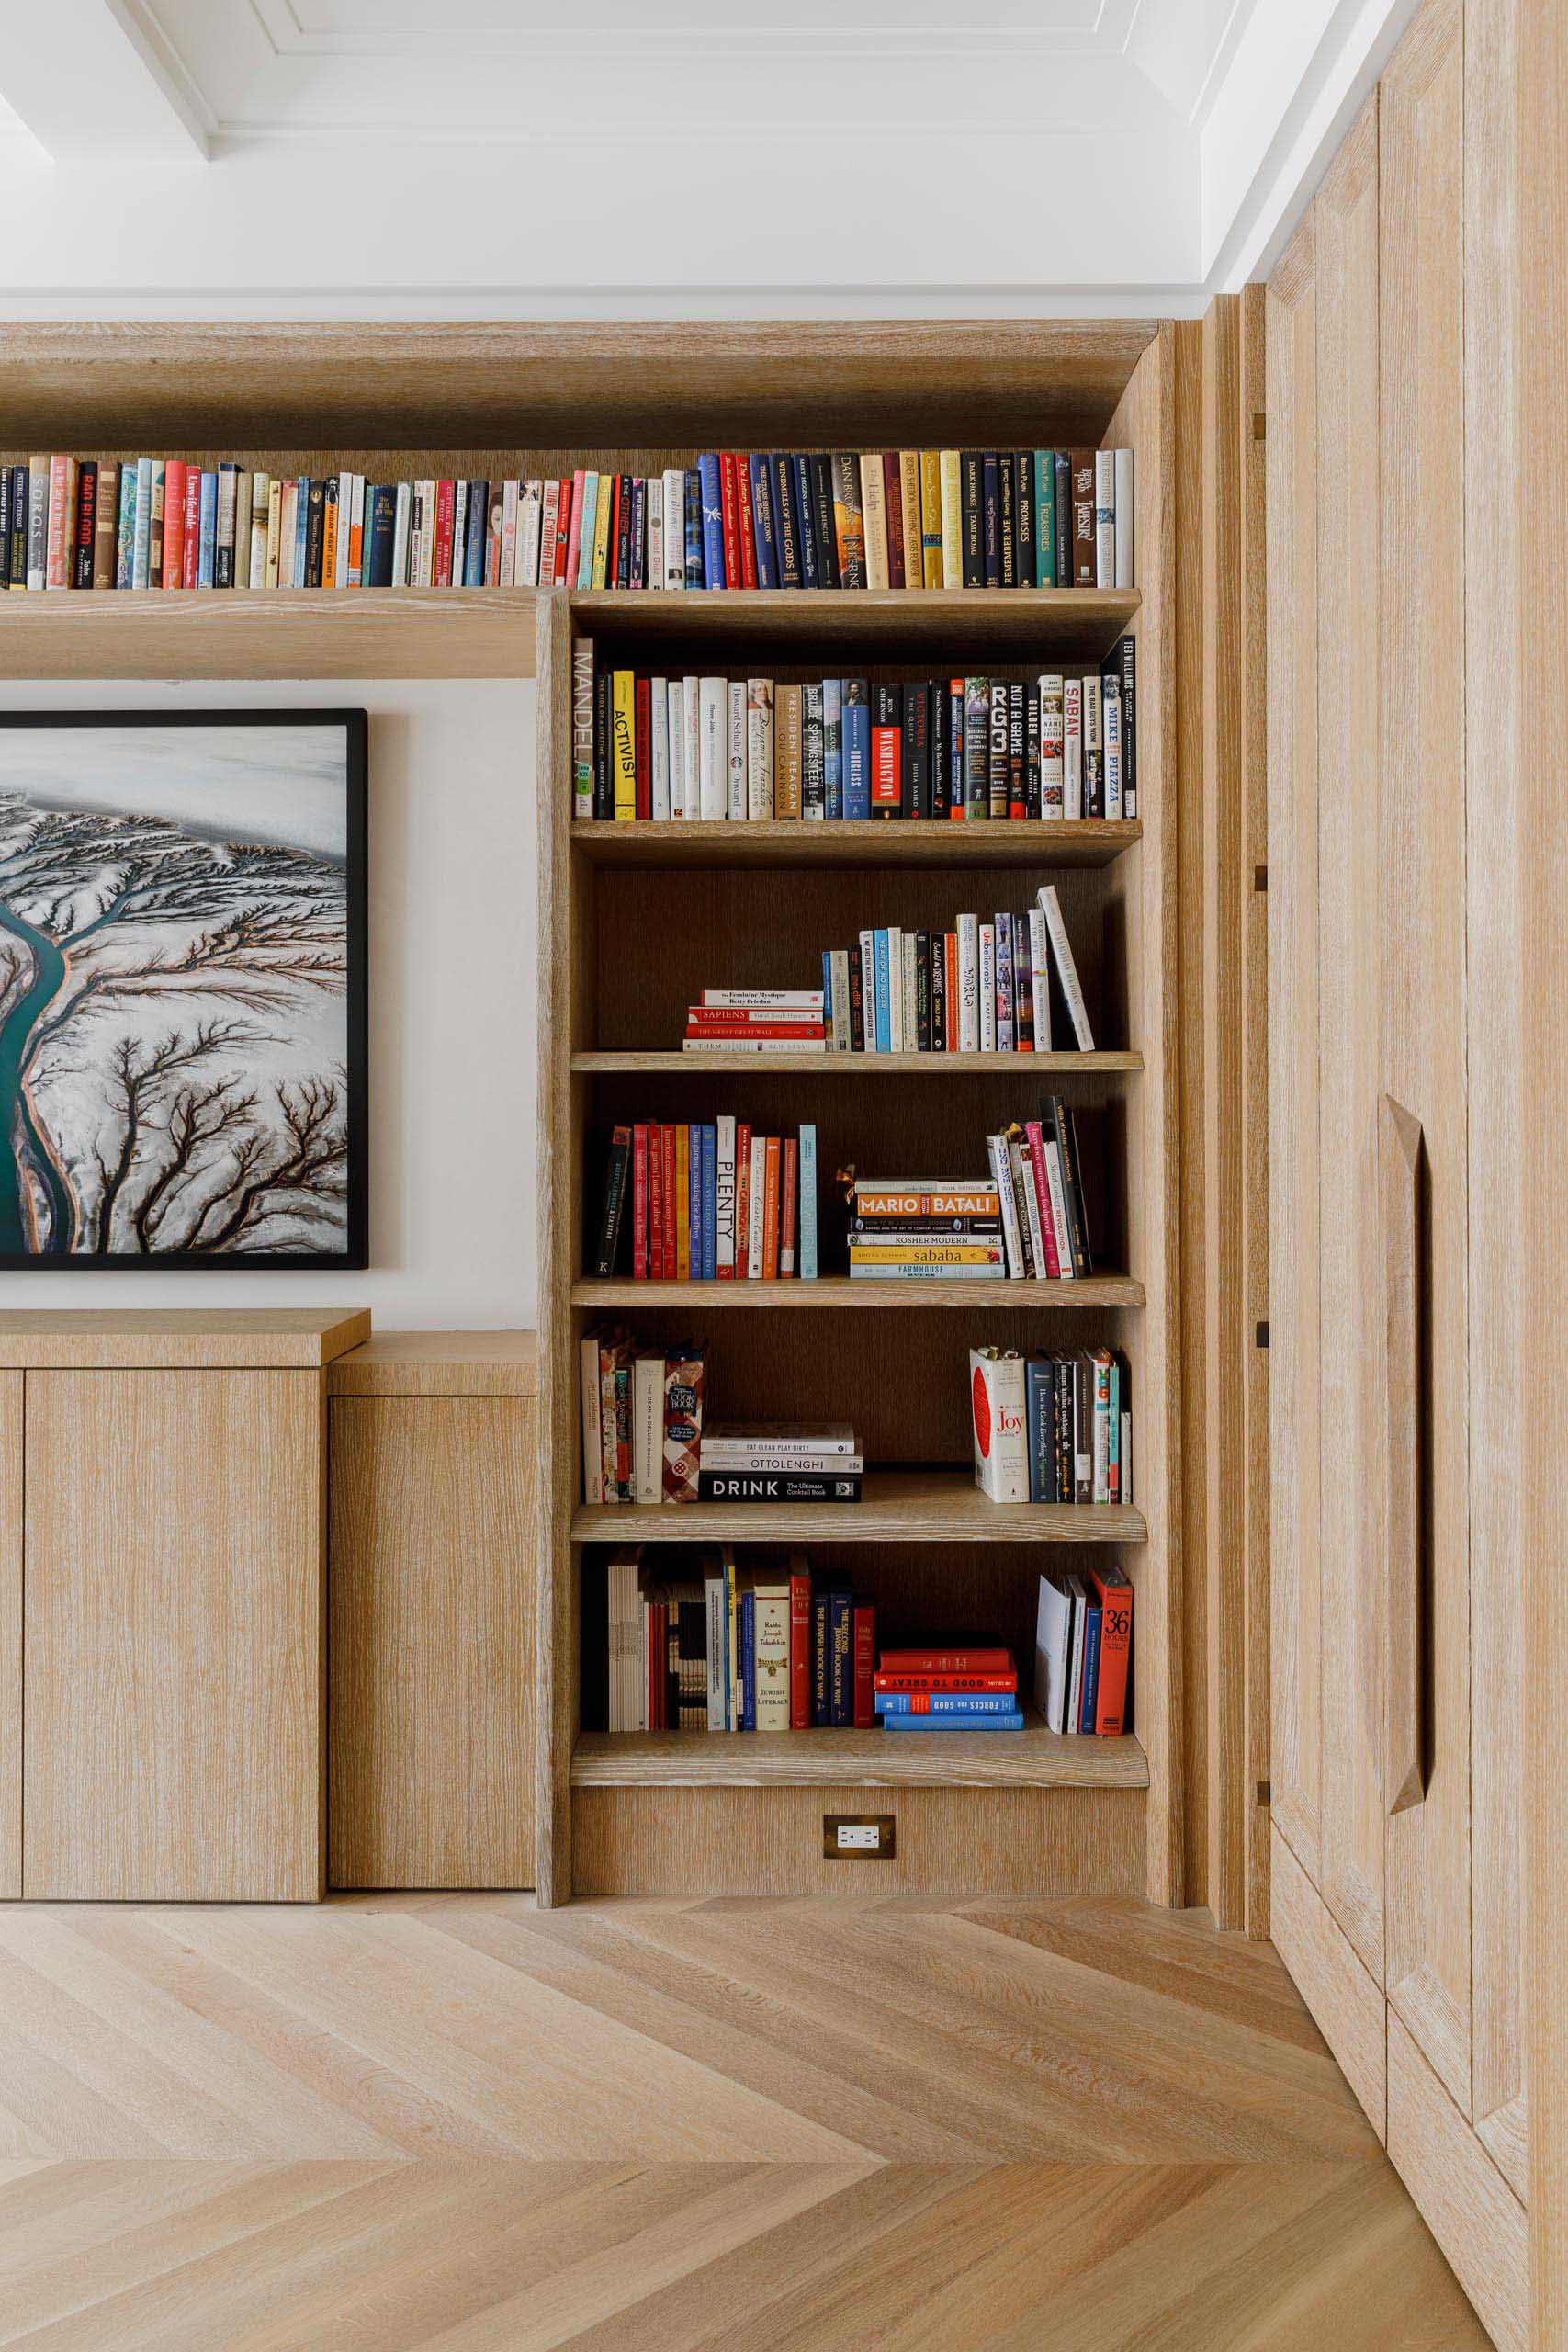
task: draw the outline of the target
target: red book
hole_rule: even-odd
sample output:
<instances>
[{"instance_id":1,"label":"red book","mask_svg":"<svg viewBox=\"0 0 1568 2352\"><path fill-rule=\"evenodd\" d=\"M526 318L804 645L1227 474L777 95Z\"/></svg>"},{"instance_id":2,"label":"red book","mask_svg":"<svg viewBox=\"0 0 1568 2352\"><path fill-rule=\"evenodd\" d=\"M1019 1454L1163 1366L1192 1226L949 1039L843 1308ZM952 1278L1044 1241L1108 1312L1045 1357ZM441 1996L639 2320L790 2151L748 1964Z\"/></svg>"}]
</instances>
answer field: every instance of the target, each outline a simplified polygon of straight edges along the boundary
<instances>
[{"instance_id":1,"label":"red book","mask_svg":"<svg viewBox=\"0 0 1568 2352\"><path fill-rule=\"evenodd\" d=\"M876 1691L916 1694L978 1692L1005 1694L1017 1691L1016 1672L944 1673L923 1674L911 1672L898 1674L878 1671L873 1686Z\"/></svg>"},{"instance_id":2,"label":"red book","mask_svg":"<svg viewBox=\"0 0 1568 2352\"><path fill-rule=\"evenodd\" d=\"M856 1602L852 1611L853 1724L856 1729L872 1729L875 1727L874 1691L875 1652L875 1611L873 1604Z\"/></svg>"},{"instance_id":3,"label":"red book","mask_svg":"<svg viewBox=\"0 0 1568 2352\"><path fill-rule=\"evenodd\" d=\"M649 1260L650 1278L657 1280L662 1277L663 1257L663 1196L661 1130L658 1124L649 1127Z\"/></svg>"},{"instance_id":4,"label":"red book","mask_svg":"<svg viewBox=\"0 0 1568 2352\"><path fill-rule=\"evenodd\" d=\"M183 585L185 571L186 505L186 463L172 458L167 461L165 475L164 578L166 587L175 588Z\"/></svg>"},{"instance_id":5,"label":"red book","mask_svg":"<svg viewBox=\"0 0 1568 2352\"><path fill-rule=\"evenodd\" d=\"M626 585L619 572L619 529L622 497L622 477L617 474L601 478L601 498L604 493L604 484L609 484L609 523L606 537L607 560L605 586L618 588ZM596 517L595 526L595 541L598 536Z\"/></svg>"},{"instance_id":6,"label":"red book","mask_svg":"<svg viewBox=\"0 0 1568 2352\"><path fill-rule=\"evenodd\" d=\"M783 1022L751 1022L743 1025L731 1023L697 1022L688 1019L685 1035L690 1038L710 1042L730 1040L741 1042L771 1038L807 1045L824 1040L826 1034L823 1024Z\"/></svg>"},{"instance_id":7,"label":"red book","mask_svg":"<svg viewBox=\"0 0 1568 2352\"><path fill-rule=\"evenodd\" d=\"M635 728L636 810L638 820L651 820L651 756L652 736L651 709L651 678L639 675L635 679Z\"/></svg>"},{"instance_id":8,"label":"red book","mask_svg":"<svg viewBox=\"0 0 1568 2352\"><path fill-rule=\"evenodd\" d=\"M433 578L434 586L446 586L451 583L456 490L455 480L442 479L437 485L436 527Z\"/></svg>"},{"instance_id":9,"label":"red book","mask_svg":"<svg viewBox=\"0 0 1568 2352\"><path fill-rule=\"evenodd\" d=\"M673 1281L676 1277L675 1153L674 1125L665 1123L660 1129L661 1184L664 1206L662 1280Z\"/></svg>"},{"instance_id":10,"label":"red book","mask_svg":"<svg viewBox=\"0 0 1568 2352\"><path fill-rule=\"evenodd\" d=\"M574 475L570 526L569 533L567 559L567 571L570 582L575 585L579 574L580 560L580 537L581 523L583 472L580 470Z\"/></svg>"},{"instance_id":11,"label":"red book","mask_svg":"<svg viewBox=\"0 0 1568 2352\"><path fill-rule=\"evenodd\" d=\"M554 585L567 584L568 576L568 546L574 517L581 503L581 497L575 494L571 479L563 479L559 484L555 548L551 576Z\"/></svg>"},{"instance_id":12,"label":"red book","mask_svg":"<svg viewBox=\"0 0 1568 2352\"><path fill-rule=\"evenodd\" d=\"M97 462L93 460L83 460L78 469L73 563L70 574L70 584L76 589L91 589L93 547L96 523Z\"/></svg>"},{"instance_id":13,"label":"red book","mask_svg":"<svg viewBox=\"0 0 1568 2352\"><path fill-rule=\"evenodd\" d=\"M188 464L186 472L183 563L183 587L194 590L197 585L199 568L200 513L201 475L199 468ZM165 529L167 526L167 510L165 502Z\"/></svg>"},{"instance_id":14,"label":"red book","mask_svg":"<svg viewBox=\"0 0 1568 2352\"><path fill-rule=\"evenodd\" d=\"M649 1211L649 1170L648 1129L646 1124L633 1124L633 1202L634 1279L640 1281L648 1277Z\"/></svg>"},{"instance_id":15,"label":"red book","mask_svg":"<svg viewBox=\"0 0 1568 2352\"><path fill-rule=\"evenodd\" d=\"M761 1025L778 1024L805 1033L826 1034L822 1013L815 1010L781 1005L744 1008L704 1004L688 1007L687 1026L732 1030L739 1034Z\"/></svg>"},{"instance_id":16,"label":"red book","mask_svg":"<svg viewBox=\"0 0 1568 2352\"><path fill-rule=\"evenodd\" d=\"M902 508L902 488L899 452L886 452L883 456L884 483L889 582L890 588L900 589L906 585L906 537ZM916 524L916 548L919 548L919 525Z\"/></svg>"},{"instance_id":17,"label":"red book","mask_svg":"<svg viewBox=\"0 0 1568 2352\"><path fill-rule=\"evenodd\" d=\"M810 1707L812 1609L811 1579L808 1570L792 1568L789 1580L790 1607L790 1729L802 1730L810 1728Z\"/></svg>"},{"instance_id":18,"label":"red book","mask_svg":"<svg viewBox=\"0 0 1568 2352\"><path fill-rule=\"evenodd\" d=\"M740 584L744 589L755 589L758 585L752 500L749 462L744 454L738 453L736 458L738 514L741 571Z\"/></svg>"},{"instance_id":19,"label":"red book","mask_svg":"<svg viewBox=\"0 0 1568 2352\"><path fill-rule=\"evenodd\" d=\"M871 731L872 745L871 804L873 808L889 808L896 811L900 808L902 790L901 728L895 726L874 726Z\"/></svg>"},{"instance_id":20,"label":"red book","mask_svg":"<svg viewBox=\"0 0 1568 2352\"><path fill-rule=\"evenodd\" d=\"M1096 1704L1095 1733L1103 1736L1119 1736L1126 1730L1126 1696L1131 1654L1134 1591L1122 1570L1113 1565L1107 1568L1091 1572L1093 1584L1101 1606L1101 1642Z\"/></svg>"},{"instance_id":21,"label":"red book","mask_svg":"<svg viewBox=\"0 0 1568 2352\"><path fill-rule=\"evenodd\" d=\"M796 1270L796 1221L798 1185L798 1139L794 1136L783 1138L781 1175L781 1225L779 1270L782 1276L793 1276Z\"/></svg>"},{"instance_id":22,"label":"red book","mask_svg":"<svg viewBox=\"0 0 1568 2352\"><path fill-rule=\"evenodd\" d=\"M1060 1278L1061 1272L1043 1147L1043 1126L1038 1120L1025 1122L1024 1133L1033 1175L1043 1243L1047 1278Z\"/></svg>"},{"instance_id":23,"label":"red book","mask_svg":"<svg viewBox=\"0 0 1568 2352\"><path fill-rule=\"evenodd\" d=\"M878 1670L881 1674L901 1679L906 1674L935 1675L952 1673L1016 1673L1011 1652L1000 1645L987 1645L943 1651L904 1648L882 1651Z\"/></svg>"},{"instance_id":24,"label":"red book","mask_svg":"<svg viewBox=\"0 0 1568 2352\"><path fill-rule=\"evenodd\" d=\"M739 521L739 501L736 456L732 451L720 454L721 515L726 583L733 586L742 582L742 574Z\"/></svg>"},{"instance_id":25,"label":"red book","mask_svg":"<svg viewBox=\"0 0 1568 2352\"><path fill-rule=\"evenodd\" d=\"M736 1279L748 1278L750 1186L751 1130L750 1126L738 1121L736 1138Z\"/></svg>"}]
</instances>

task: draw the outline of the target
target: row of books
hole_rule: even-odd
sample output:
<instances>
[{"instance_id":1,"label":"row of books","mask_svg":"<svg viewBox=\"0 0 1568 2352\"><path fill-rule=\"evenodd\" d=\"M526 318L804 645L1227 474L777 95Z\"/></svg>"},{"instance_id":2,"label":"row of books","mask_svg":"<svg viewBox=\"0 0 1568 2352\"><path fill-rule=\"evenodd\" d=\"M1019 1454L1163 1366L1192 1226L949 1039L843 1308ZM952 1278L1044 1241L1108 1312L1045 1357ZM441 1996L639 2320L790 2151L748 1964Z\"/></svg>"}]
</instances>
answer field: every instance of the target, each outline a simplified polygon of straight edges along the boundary
<instances>
[{"instance_id":1,"label":"row of books","mask_svg":"<svg viewBox=\"0 0 1568 2352\"><path fill-rule=\"evenodd\" d=\"M664 589L1133 586L1132 451L707 454L694 466L648 477L580 469L558 479L425 478L379 484L349 471L276 479L230 459L207 469L176 458L85 458L48 452L0 467L0 588L44 589L423 586Z\"/></svg>"},{"instance_id":2,"label":"row of books","mask_svg":"<svg viewBox=\"0 0 1568 2352\"><path fill-rule=\"evenodd\" d=\"M1040 1118L1017 1122L987 1140L992 1172L981 1179L865 1179L847 1170L850 1277L929 1279L1086 1280L1095 1270L1075 1111L1059 1095L1043 1100Z\"/></svg>"},{"instance_id":3,"label":"row of books","mask_svg":"<svg viewBox=\"0 0 1568 2352\"><path fill-rule=\"evenodd\" d=\"M1045 673L1028 677L968 674L893 683L834 677L807 682L694 673L666 677L623 667L595 668L592 640L579 639L574 651L574 814L581 820L623 821L841 820L1119 820L1137 817L1135 638L1127 634L1095 671Z\"/></svg>"},{"instance_id":4,"label":"row of books","mask_svg":"<svg viewBox=\"0 0 1568 2352\"><path fill-rule=\"evenodd\" d=\"M585 1500L591 1505L689 1503L698 1500L699 1463L705 1399L705 1350L702 1340L682 1341L674 1348L639 1348L621 1328L595 1327L583 1336L580 1348L581 1430Z\"/></svg>"},{"instance_id":5,"label":"row of books","mask_svg":"<svg viewBox=\"0 0 1568 2352\"><path fill-rule=\"evenodd\" d=\"M816 1127L810 1124L787 1136L768 1136L728 1114L701 1123L635 1122L614 1127L608 1150L598 1221L592 1240L593 1274L604 1279L629 1268L636 1281L817 1279L818 1256Z\"/></svg>"},{"instance_id":6,"label":"row of books","mask_svg":"<svg viewBox=\"0 0 1568 2352\"><path fill-rule=\"evenodd\" d=\"M1119 1736L1129 1727L1132 1677L1134 1589L1122 1568L1112 1563L1085 1573L1045 1571L1039 1579L1034 1668L1036 1708L1049 1731Z\"/></svg>"},{"instance_id":7,"label":"row of books","mask_svg":"<svg viewBox=\"0 0 1568 2352\"><path fill-rule=\"evenodd\" d=\"M970 1375L976 1483L991 1501L1000 1504L1129 1505L1132 1500L1132 1422L1130 1374L1119 1353L1103 1348L1021 1357L1015 1351L989 1348L970 1350Z\"/></svg>"}]
</instances>

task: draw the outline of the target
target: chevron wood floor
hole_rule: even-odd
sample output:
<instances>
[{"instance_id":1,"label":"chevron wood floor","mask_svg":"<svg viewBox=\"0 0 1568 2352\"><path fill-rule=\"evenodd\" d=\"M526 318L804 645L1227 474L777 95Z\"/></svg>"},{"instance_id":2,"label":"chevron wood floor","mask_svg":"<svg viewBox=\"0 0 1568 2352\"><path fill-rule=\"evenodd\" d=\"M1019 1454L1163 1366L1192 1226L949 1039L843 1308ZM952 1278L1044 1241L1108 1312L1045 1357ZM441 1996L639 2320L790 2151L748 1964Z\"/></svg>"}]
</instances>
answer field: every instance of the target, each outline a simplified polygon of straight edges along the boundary
<instances>
[{"instance_id":1,"label":"chevron wood floor","mask_svg":"<svg viewBox=\"0 0 1568 2352\"><path fill-rule=\"evenodd\" d=\"M321 1910L0 1905L0 2344L45 2352L1458 2352L1487 2343L1271 1951L1125 1900L598 1902L541 1914L523 1896L341 1898Z\"/></svg>"}]
</instances>

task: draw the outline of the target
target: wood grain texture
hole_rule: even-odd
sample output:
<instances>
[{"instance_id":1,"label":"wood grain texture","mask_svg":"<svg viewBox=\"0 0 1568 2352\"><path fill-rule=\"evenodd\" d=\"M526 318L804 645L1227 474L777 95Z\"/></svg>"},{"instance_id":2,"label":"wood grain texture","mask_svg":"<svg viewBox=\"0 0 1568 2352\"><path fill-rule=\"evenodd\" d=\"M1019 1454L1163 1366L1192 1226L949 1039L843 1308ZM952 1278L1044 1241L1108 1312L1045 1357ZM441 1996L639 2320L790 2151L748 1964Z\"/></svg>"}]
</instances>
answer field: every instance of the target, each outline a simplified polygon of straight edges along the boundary
<instances>
[{"instance_id":1,"label":"wood grain texture","mask_svg":"<svg viewBox=\"0 0 1568 2352\"><path fill-rule=\"evenodd\" d=\"M24 1627L24 1374L0 1372L0 1898L14 1899L22 1894Z\"/></svg>"},{"instance_id":2,"label":"wood grain texture","mask_svg":"<svg viewBox=\"0 0 1568 2352\"><path fill-rule=\"evenodd\" d=\"M1136 1739L1053 1734L1026 1708L1026 1726L1015 1736L944 1732L889 1734L879 1729L743 1734L580 1734L572 1759L572 1787L637 1785L757 1787L772 1786L1137 1788L1147 1786L1147 1765Z\"/></svg>"},{"instance_id":3,"label":"wood grain texture","mask_svg":"<svg viewBox=\"0 0 1568 2352\"><path fill-rule=\"evenodd\" d=\"M35 1898L313 1902L323 1885L323 1404L319 1375L300 1372L44 1372L27 1374L26 1677L24 1893Z\"/></svg>"},{"instance_id":4,"label":"wood grain texture","mask_svg":"<svg viewBox=\"0 0 1568 2352\"><path fill-rule=\"evenodd\" d=\"M1391 2005L1388 2020L1388 2148L1390 2156L1500 2352L1528 2352L1529 2342L1529 2232L1525 2211Z\"/></svg>"},{"instance_id":5,"label":"wood grain texture","mask_svg":"<svg viewBox=\"0 0 1568 2352\"><path fill-rule=\"evenodd\" d=\"M382 1331L334 1362L327 1373L329 1396L534 1396L538 1385L537 1336L528 1331Z\"/></svg>"},{"instance_id":6,"label":"wood grain texture","mask_svg":"<svg viewBox=\"0 0 1568 2352\"><path fill-rule=\"evenodd\" d=\"M708 645L744 663L788 658L792 647L814 659L826 632L859 663L883 659L905 662L934 655L952 664L969 653L991 662L1025 660L1040 667L1048 656L1098 662L1133 622L1141 605L1138 591L968 588L961 590L757 590L666 594L608 590L570 595L574 626L596 639L613 635L617 655L635 653L638 667L671 668L682 655L695 661Z\"/></svg>"},{"instance_id":7,"label":"wood grain texture","mask_svg":"<svg viewBox=\"0 0 1568 2352\"><path fill-rule=\"evenodd\" d=\"M688 1306L694 1309L852 1309L876 1307L986 1309L999 1304L1026 1310L1031 1306L1066 1310L1138 1307L1145 1303L1144 1285L1127 1275L1100 1273L1069 1281L1029 1279L1004 1289L993 1280L942 1280L922 1284L902 1280L822 1276L811 1281L790 1280L664 1283L593 1279L576 1282L571 1286L572 1304L604 1312L627 1306Z\"/></svg>"},{"instance_id":8,"label":"wood grain texture","mask_svg":"<svg viewBox=\"0 0 1568 2352\"><path fill-rule=\"evenodd\" d=\"M535 591L388 588L149 592L120 594L7 594L0 607L0 675L18 680L68 677L243 680L313 676L326 678L524 678L533 675Z\"/></svg>"},{"instance_id":9,"label":"wood grain texture","mask_svg":"<svg viewBox=\"0 0 1568 2352\"><path fill-rule=\"evenodd\" d=\"M659 1539L696 1544L716 1540L773 1542L812 1536L840 1542L1066 1544L1142 1544L1149 1532L1142 1509L1119 1506L998 1505L991 1502L964 1472L867 1470L863 1482L863 1500L853 1504L739 1504L704 1502L683 1506L579 1506L570 1515L572 1543ZM1140 1457L1134 1455L1135 1476L1141 1476Z\"/></svg>"},{"instance_id":10,"label":"wood grain texture","mask_svg":"<svg viewBox=\"0 0 1568 2352\"><path fill-rule=\"evenodd\" d=\"M1315 207L1299 226L1267 288L1268 440L1267 455L1269 650L1268 663L1268 850L1269 1172L1269 1377L1271 1700L1271 1814L1312 1879L1322 1871L1322 1593L1319 1460L1321 1440L1319 1138L1317 393Z\"/></svg>"},{"instance_id":11,"label":"wood grain texture","mask_svg":"<svg viewBox=\"0 0 1568 2352\"><path fill-rule=\"evenodd\" d=\"M1276 1825L1272 1833L1271 1905L1274 1943L1380 2141L1387 2137L1386 2024L1384 1997L1358 1958L1318 1891Z\"/></svg>"},{"instance_id":12,"label":"wood grain texture","mask_svg":"<svg viewBox=\"0 0 1568 2352\"><path fill-rule=\"evenodd\" d=\"M1377 1108L1382 1087L1381 1000L1383 900L1379 798L1368 781L1382 775L1383 684L1379 647L1379 99L1374 92L1340 150L1314 208L1317 328L1318 862L1319 1213L1319 1252L1321 1623L1335 1657L1356 1659L1357 1671L1323 1673L1321 1891L1370 1973L1383 1981L1382 1635L1382 1318L1367 1306L1381 1297L1382 1251L1378 1210Z\"/></svg>"},{"instance_id":13,"label":"wood grain texture","mask_svg":"<svg viewBox=\"0 0 1568 2352\"><path fill-rule=\"evenodd\" d=\"M1380 84L1382 487L1381 674L1375 683L1382 715L1381 850L1384 1087L1420 1125L1425 1157L1421 1224L1423 1607L1427 1613L1427 1745L1424 1801L1393 1813L1397 1791L1387 1787L1385 1984L1389 1997L1463 2114L1471 2113L1471 1692L1469 1555L1467 1059L1466 1014L1465 508L1462 10L1460 0L1427 0Z\"/></svg>"},{"instance_id":14,"label":"wood grain texture","mask_svg":"<svg viewBox=\"0 0 1568 2352\"><path fill-rule=\"evenodd\" d=\"M1142 820L1059 820L1047 825L910 820L876 825L861 820L797 821L749 820L743 822L573 822L569 829L572 846L591 864L621 866L866 866L933 865L942 869L1015 863L1066 867L1093 867L1113 862L1143 836Z\"/></svg>"},{"instance_id":15,"label":"wood grain texture","mask_svg":"<svg viewBox=\"0 0 1568 2352\"><path fill-rule=\"evenodd\" d=\"M513 1887L532 1884L535 1864L536 1408L525 1397L458 1396L337 1396L329 1408L331 1471L329 1879L337 1887Z\"/></svg>"},{"instance_id":16,"label":"wood grain texture","mask_svg":"<svg viewBox=\"0 0 1568 2352\"><path fill-rule=\"evenodd\" d=\"M320 1367L363 1342L371 1329L368 1311L259 1309L232 1310L0 1310L0 1368L22 1370Z\"/></svg>"}]
</instances>

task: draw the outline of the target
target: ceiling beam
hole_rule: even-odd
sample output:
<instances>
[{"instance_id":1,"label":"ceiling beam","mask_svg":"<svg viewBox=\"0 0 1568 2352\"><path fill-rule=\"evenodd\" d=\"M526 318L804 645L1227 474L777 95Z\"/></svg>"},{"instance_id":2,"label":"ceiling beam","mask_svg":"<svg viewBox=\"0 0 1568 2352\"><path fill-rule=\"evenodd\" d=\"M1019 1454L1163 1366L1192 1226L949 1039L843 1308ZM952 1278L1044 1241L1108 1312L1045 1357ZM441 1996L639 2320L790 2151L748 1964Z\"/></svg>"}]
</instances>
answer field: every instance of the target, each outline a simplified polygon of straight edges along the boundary
<instances>
[{"instance_id":1,"label":"ceiling beam","mask_svg":"<svg viewBox=\"0 0 1568 2352\"><path fill-rule=\"evenodd\" d=\"M0 0L0 92L47 155L58 164L189 163L207 159L209 128L198 97L136 0Z\"/></svg>"}]
</instances>

